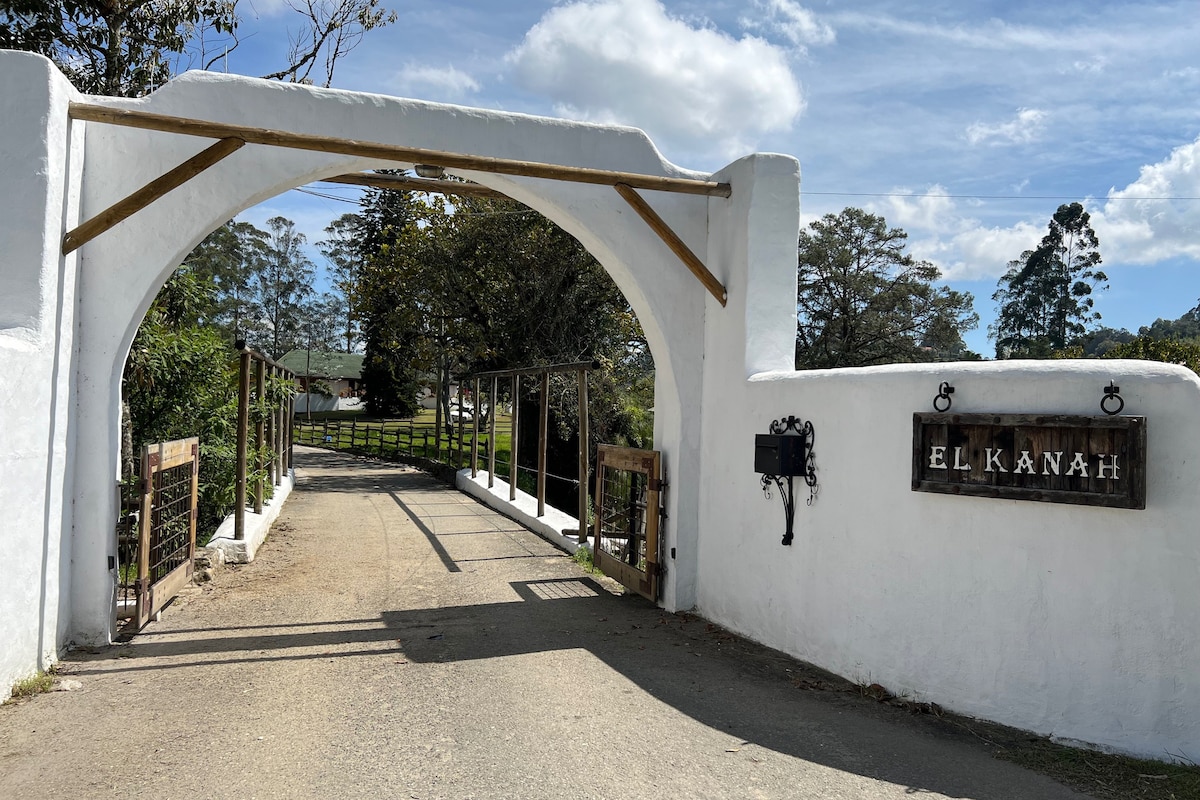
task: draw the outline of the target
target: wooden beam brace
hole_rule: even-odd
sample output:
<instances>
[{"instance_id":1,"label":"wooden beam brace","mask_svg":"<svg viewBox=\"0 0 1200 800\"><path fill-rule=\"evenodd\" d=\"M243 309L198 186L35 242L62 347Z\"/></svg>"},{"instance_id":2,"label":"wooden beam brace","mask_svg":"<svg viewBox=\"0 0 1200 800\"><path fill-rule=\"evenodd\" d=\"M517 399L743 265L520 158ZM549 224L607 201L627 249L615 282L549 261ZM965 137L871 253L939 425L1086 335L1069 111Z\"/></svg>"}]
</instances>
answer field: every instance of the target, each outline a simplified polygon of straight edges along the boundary
<instances>
[{"instance_id":1,"label":"wooden beam brace","mask_svg":"<svg viewBox=\"0 0 1200 800\"><path fill-rule=\"evenodd\" d=\"M705 265L654 210L638 193L635 188L627 184L617 183L614 188L699 280L724 308L727 301L727 292L724 286L708 269Z\"/></svg>"},{"instance_id":2,"label":"wooden beam brace","mask_svg":"<svg viewBox=\"0 0 1200 800\"><path fill-rule=\"evenodd\" d=\"M461 181L426 179L397 175L362 173L352 173L323 178L322 182L365 186L389 190L431 192L445 194L504 199L510 199L507 195L479 184Z\"/></svg>"},{"instance_id":3,"label":"wooden beam brace","mask_svg":"<svg viewBox=\"0 0 1200 800\"><path fill-rule=\"evenodd\" d=\"M603 185L623 183L635 188L711 196L730 197L731 185L718 182L650 175L463 154L386 144L213 122L71 102L70 117L79 120L212 138L237 138L249 143L377 159L384 161L434 165L448 168Z\"/></svg>"},{"instance_id":4,"label":"wooden beam brace","mask_svg":"<svg viewBox=\"0 0 1200 800\"><path fill-rule=\"evenodd\" d=\"M62 243L62 253L66 255L105 232L244 146L245 142L236 138L224 138L101 212L91 219L66 233Z\"/></svg>"}]
</instances>

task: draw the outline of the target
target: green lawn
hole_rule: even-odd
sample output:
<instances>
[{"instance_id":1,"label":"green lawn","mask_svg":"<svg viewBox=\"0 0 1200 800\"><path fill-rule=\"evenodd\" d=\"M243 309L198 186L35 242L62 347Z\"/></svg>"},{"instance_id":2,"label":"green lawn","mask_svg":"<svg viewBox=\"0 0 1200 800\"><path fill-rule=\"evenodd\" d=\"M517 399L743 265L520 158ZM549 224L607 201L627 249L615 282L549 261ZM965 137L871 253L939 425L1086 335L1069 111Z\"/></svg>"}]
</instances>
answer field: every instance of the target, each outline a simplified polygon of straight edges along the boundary
<instances>
[{"instance_id":1,"label":"green lawn","mask_svg":"<svg viewBox=\"0 0 1200 800\"><path fill-rule=\"evenodd\" d=\"M413 419L382 419L368 418L361 412L335 412L313 413L311 423L304 413L295 416L295 443L390 456L396 455L429 458L452 464L457 459L459 451L459 426L455 424L453 437L443 431L437 435L435 411L423 408ZM496 475L507 477L511 448L511 416L501 413L496 416ZM469 463L473 432L471 423L462 425L462 463ZM478 433L479 469L486 469L487 461L488 432L485 425Z\"/></svg>"}]
</instances>

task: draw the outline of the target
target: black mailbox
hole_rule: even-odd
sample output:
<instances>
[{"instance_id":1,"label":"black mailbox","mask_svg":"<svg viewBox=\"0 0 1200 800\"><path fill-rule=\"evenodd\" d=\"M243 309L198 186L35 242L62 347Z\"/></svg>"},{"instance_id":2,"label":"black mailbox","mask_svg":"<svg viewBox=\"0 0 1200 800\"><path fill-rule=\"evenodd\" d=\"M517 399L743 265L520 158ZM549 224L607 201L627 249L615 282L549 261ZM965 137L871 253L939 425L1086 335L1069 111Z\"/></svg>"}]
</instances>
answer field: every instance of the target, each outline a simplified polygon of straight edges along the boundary
<instances>
[{"instance_id":1,"label":"black mailbox","mask_svg":"<svg viewBox=\"0 0 1200 800\"><path fill-rule=\"evenodd\" d=\"M806 474L805 436L784 434L757 434L755 442L755 459L754 466L755 472L767 475L782 476L801 476Z\"/></svg>"}]
</instances>

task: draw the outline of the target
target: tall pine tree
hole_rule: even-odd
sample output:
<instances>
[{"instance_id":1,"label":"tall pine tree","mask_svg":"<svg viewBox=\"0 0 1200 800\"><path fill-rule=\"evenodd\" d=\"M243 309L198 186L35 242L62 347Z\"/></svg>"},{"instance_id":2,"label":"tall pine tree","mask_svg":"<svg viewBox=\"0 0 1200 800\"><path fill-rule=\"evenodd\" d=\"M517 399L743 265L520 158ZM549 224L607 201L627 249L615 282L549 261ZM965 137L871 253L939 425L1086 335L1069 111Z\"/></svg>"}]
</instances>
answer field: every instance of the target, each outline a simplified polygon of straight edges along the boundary
<instances>
[{"instance_id":1,"label":"tall pine tree","mask_svg":"<svg viewBox=\"0 0 1200 800\"><path fill-rule=\"evenodd\" d=\"M1047 357L1053 352L1064 348L1085 333L1089 325L1100 320L1100 314L1094 310L1093 291L1107 289L1107 276L1097 268L1101 262L1098 239L1090 224L1090 216L1080 203L1061 204L1051 219L1048 232L1036 249L1024 252L1020 258L1011 262L993 297L998 303L998 319L989 332L996 341L997 358L1028 357Z\"/></svg>"}]
</instances>

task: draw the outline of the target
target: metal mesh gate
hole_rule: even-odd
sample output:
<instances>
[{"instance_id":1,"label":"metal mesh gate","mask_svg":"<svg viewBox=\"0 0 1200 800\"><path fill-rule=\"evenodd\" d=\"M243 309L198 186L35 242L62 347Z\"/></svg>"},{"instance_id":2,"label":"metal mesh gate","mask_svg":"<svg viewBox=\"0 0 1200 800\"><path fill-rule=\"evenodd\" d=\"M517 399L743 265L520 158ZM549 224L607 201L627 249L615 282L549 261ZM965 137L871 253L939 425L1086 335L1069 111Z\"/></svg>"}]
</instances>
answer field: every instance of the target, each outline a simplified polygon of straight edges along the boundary
<instances>
[{"instance_id":1,"label":"metal mesh gate","mask_svg":"<svg viewBox=\"0 0 1200 800\"><path fill-rule=\"evenodd\" d=\"M192 576L196 532L199 453L197 437L145 446L142 459L142 497L137 545L136 611L133 620L135 629L140 629L172 599Z\"/></svg>"},{"instance_id":2,"label":"metal mesh gate","mask_svg":"<svg viewBox=\"0 0 1200 800\"><path fill-rule=\"evenodd\" d=\"M659 517L659 496L662 486L660 475L661 456L658 452L602 445L598 449L596 485L594 544L595 562L604 573L651 600L657 601L661 573L658 549Z\"/></svg>"}]
</instances>

